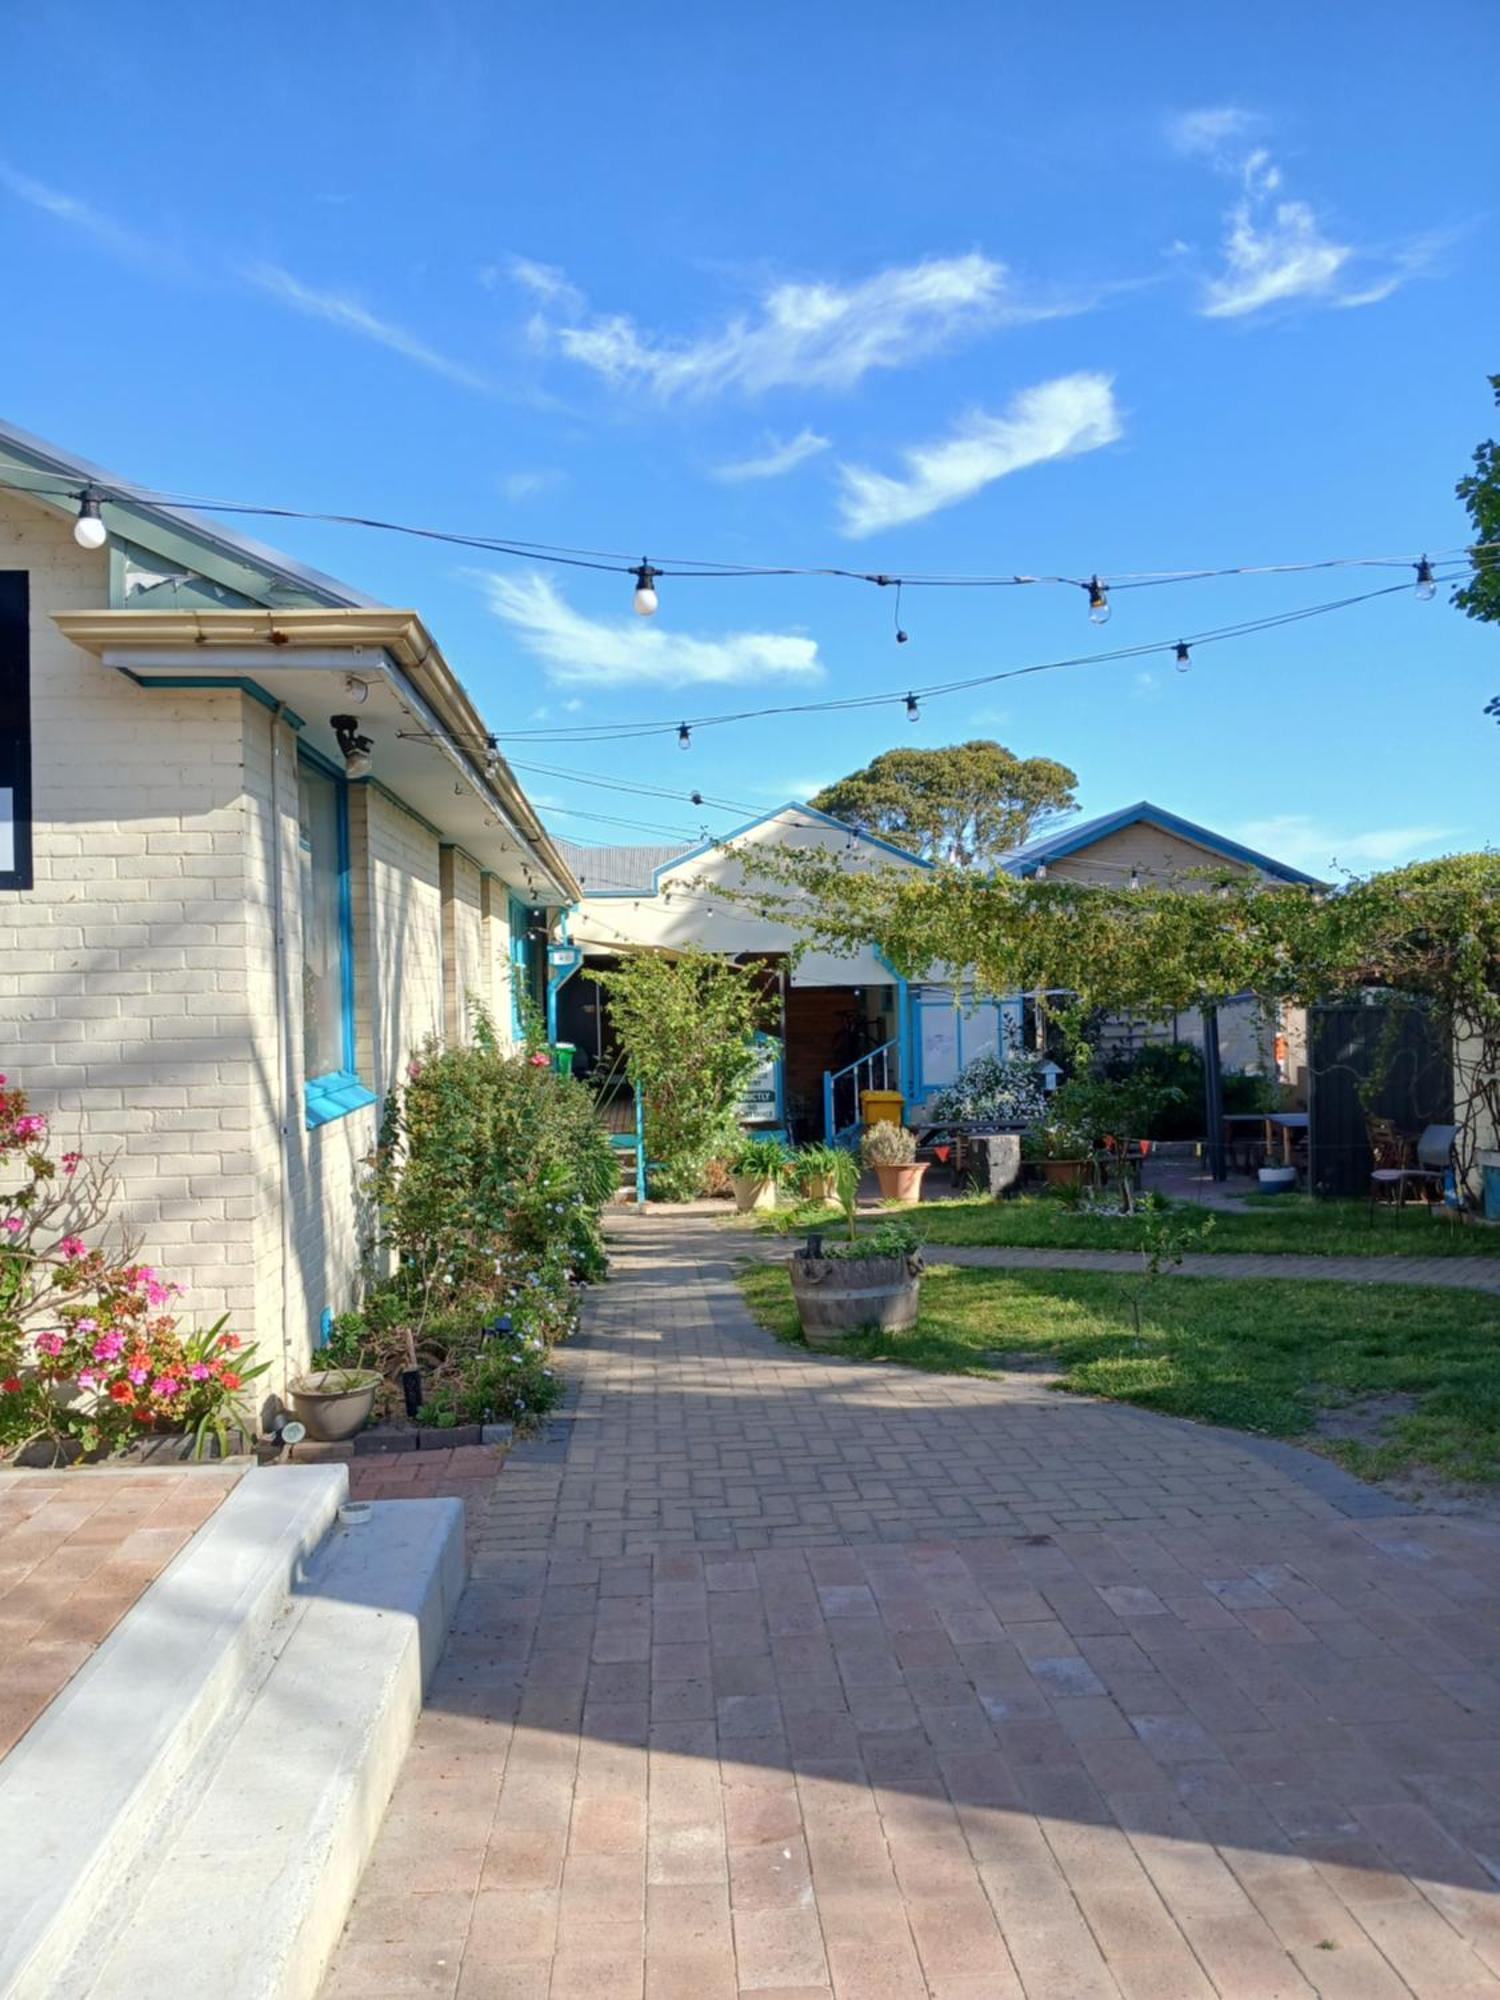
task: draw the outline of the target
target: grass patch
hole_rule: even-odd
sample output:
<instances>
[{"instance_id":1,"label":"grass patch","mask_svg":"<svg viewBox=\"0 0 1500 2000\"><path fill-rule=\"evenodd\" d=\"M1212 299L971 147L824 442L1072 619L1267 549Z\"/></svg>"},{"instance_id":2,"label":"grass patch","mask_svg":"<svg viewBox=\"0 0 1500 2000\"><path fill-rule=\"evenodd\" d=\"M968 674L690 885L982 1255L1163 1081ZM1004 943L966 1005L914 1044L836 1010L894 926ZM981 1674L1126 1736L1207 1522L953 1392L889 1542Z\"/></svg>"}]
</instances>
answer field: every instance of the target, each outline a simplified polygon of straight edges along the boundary
<instances>
[{"instance_id":1,"label":"grass patch","mask_svg":"<svg viewBox=\"0 0 1500 2000\"><path fill-rule=\"evenodd\" d=\"M919 1323L908 1335L860 1335L848 1350L863 1357L897 1360L931 1372L991 1374L999 1353L1024 1353L1055 1364L1066 1388L1191 1418L1319 1445L1366 1477L1425 1471L1440 1478L1488 1485L1500 1480L1500 1307L1487 1295L1417 1287L1364 1286L1333 1281L1166 1279L1144 1288L1139 1338L1130 1305L1135 1279L1095 1273L1011 1272L937 1266L924 1278ZM1320 1441L1315 1435L1320 1416L1366 1396L1414 1397L1410 1413L1393 1419L1375 1445ZM744 1269L739 1279L756 1320L783 1340L801 1338L789 1281L780 1265L757 1264Z\"/></svg>"},{"instance_id":2,"label":"grass patch","mask_svg":"<svg viewBox=\"0 0 1500 2000\"><path fill-rule=\"evenodd\" d=\"M1372 1224L1366 1203L1287 1195L1250 1198L1251 1207L1244 1213L1208 1209L1204 1204L1177 1202L1168 1205L1177 1212L1196 1217L1213 1214L1215 1227L1195 1250L1210 1254L1254 1252L1324 1256L1500 1256L1500 1231L1480 1225L1460 1224L1416 1210L1378 1210ZM1023 1195L999 1201L978 1198L924 1203L912 1212L925 1242L935 1245L1081 1249L1138 1249L1144 1225L1139 1218L1095 1216L1053 1196Z\"/></svg>"}]
</instances>

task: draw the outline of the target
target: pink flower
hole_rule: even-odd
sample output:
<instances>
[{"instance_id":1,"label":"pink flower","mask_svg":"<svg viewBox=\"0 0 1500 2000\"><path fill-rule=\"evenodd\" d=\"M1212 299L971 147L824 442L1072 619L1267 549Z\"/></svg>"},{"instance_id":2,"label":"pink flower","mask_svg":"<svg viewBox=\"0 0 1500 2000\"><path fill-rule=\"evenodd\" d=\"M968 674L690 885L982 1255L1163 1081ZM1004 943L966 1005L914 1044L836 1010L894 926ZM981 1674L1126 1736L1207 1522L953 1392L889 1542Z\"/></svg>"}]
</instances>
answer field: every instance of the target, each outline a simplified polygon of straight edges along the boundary
<instances>
[{"instance_id":1,"label":"pink flower","mask_svg":"<svg viewBox=\"0 0 1500 2000\"><path fill-rule=\"evenodd\" d=\"M3 1227L10 1235L19 1234L24 1227L24 1217L14 1215L4 1218Z\"/></svg>"},{"instance_id":2,"label":"pink flower","mask_svg":"<svg viewBox=\"0 0 1500 2000\"><path fill-rule=\"evenodd\" d=\"M39 1352L55 1358L62 1350L64 1345L64 1337L60 1332L50 1331L38 1334L35 1338L35 1345Z\"/></svg>"},{"instance_id":3,"label":"pink flower","mask_svg":"<svg viewBox=\"0 0 1500 2000\"><path fill-rule=\"evenodd\" d=\"M199 1361L190 1365L188 1372L191 1378L199 1381L207 1379L211 1376L212 1371L206 1363Z\"/></svg>"},{"instance_id":4,"label":"pink flower","mask_svg":"<svg viewBox=\"0 0 1500 2000\"><path fill-rule=\"evenodd\" d=\"M419 1062L411 1061L408 1065L408 1076L410 1080L414 1081L421 1077L422 1071L422 1066Z\"/></svg>"},{"instance_id":5,"label":"pink flower","mask_svg":"<svg viewBox=\"0 0 1500 2000\"><path fill-rule=\"evenodd\" d=\"M121 1352L124 1344L124 1337L120 1333L111 1331L102 1335L93 1343L92 1354L96 1360L106 1361L116 1359Z\"/></svg>"},{"instance_id":6,"label":"pink flower","mask_svg":"<svg viewBox=\"0 0 1500 2000\"><path fill-rule=\"evenodd\" d=\"M45 1133L47 1121L45 1117L39 1114L25 1114L14 1121L14 1131L17 1139L28 1140L39 1137Z\"/></svg>"},{"instance_id":7,"label":"pink flower","mask_svg":"<svg viewBox=\"0 0 1500 2000\"><path fill-rule=\"evenodd\" d=\"M75 1330L80 1333L88 1333L96 1331L98 1324L97 1320L91 1317L81 1317L75 1321Z\"/></svg>"},{"instance_id":8,"label":"pink flower","mask_svg":"<svg viewBox=\"0 0 1500 2000\"><path fill-rule=\"evenodd\" d=\"M78 1371L77 1379L80 1387L90 1387L95 1385L99 1379L97 1372L89 1368L83 1368Z\"/></svg>"},{"instance_id":9,"label":"pink flower","mask_svg":"<svg viewBox=\"0 0 1500 2000\"><path fill-rule=\"evenodd\" d=\"M63 1153L61 1161L64 1173L70 1176L75 1173L82 1160L82 1154L76 1151Z\"/></svg>"},{"instance_id":10,"label":"pink flower","mask_svg":"<svg viewBox=\"0 0 1500 2000\"><path fill-rule=\"evenodd\" d=\"M71 1259L77 1259L86 1254L86 1247L82 1239L73 1234L63 1238L59 1245L59 1250L64 1257Z\"/></svg>"},{"instance_id":11,"label":"pink flower","mask_svg":"<svg viewBox=\"0 0 1500 2000\"><path fill-rule=\"evenodd\" d=\"M128 1378L131 1383L138 1385L145 1382L147 1378L148 1369L138 1367L128 1370Z\"/></svg>"},{"instance_id":12,"label":"pink flower","mask_svg":"<svg viewBox=\"0 0 1500 2000\"><path fill-rule=\"evenodd\" d=\"M152 1385L152 1393L160 1398L167 1399L175 1397L179 1392L181 1384L175 1377L163 1375L156 1378Z\"/></svg>"},{"instance_id":13,"label":"pink flower","mask_svg":"<svg viewBox=\"0 0 1500 2000\"><path fill-rule=\"evenodd\" d=\"M550 1064L550 1058L543 1052L537 1051L532 1053L528 1060L532 1066L542 1067Z\"/></svg>"}]
</instances>

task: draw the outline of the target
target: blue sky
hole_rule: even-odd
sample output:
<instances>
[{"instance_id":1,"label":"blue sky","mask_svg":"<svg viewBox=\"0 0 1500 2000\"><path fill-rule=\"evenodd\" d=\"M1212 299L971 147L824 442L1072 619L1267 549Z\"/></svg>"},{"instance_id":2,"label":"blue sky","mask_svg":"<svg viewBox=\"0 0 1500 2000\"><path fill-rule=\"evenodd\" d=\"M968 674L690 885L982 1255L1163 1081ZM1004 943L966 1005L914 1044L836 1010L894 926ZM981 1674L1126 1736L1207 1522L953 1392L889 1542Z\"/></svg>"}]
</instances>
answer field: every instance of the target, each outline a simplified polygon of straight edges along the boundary
<instances>
[{"instance_id":1,"label":"blue sky","mask_svg":"<svg viewBox=\"0 0 1500 2000\"><path fill-rule=\"evenodd\" d=\"M349 512L636 555L971 573L1110 574L1453 548L1466 532L1451 486L1495 421L1484 376L1499 367L1493 176L1493 9L1482 1L1347 9L898 4L756 8L258 3L233 12L159 1L129 29L103 4L0 5L11 89L0 129L0 406L9 419L161 489ZM673 743L506 745L557 830L579 839L649 839L734 818L525 771L527 761L765 807L841 774L887 746L988 736L1071 764L1088 813L1146 796L1309 867L1367 866L1495 840L1499 738L1480 710L1500 685L1500 634L1405 592L1376 604L1208 649L1178 675L1167 652L926 702L915 727L894 708L699 730L686 757ZM672 717L918 686L1231 624L1379 586L1386 574L1241 578L1117 594L1104 632L1073 589L905 592L898 648L890 592L823 580L662 580L657 617L634 619L625 577L503 563L345 529L244 526L426 618L499 731Z\"/></svg>"}]
</instances>

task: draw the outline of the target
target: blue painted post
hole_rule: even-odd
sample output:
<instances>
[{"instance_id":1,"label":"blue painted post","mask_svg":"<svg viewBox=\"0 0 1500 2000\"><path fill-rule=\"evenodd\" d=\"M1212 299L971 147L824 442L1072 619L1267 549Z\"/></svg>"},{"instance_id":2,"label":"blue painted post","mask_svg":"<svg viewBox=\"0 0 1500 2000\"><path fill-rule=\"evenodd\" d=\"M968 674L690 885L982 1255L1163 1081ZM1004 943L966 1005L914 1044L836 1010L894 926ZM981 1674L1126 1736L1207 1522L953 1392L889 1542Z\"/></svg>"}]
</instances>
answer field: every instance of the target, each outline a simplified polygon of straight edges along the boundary
<instances>
[{"instance_id":1,"label":"blue painted post","mask_svg":"<svg viewBox=\"0 0 1500 2000\"><path fill-rule=\"evenodd\" d=\"M646 1206L647 1194L646 1157L644 1138L643 1102L638 1084L635 1089L636 1173L636 1198L638 1208L643 1210Z\"/></svg>"},{"instance_id":2,"label":"blue painted post","mask_svg":"<svg viewBox=\"0 0 1500 2000\"><path fill-rule=\"evenodd\" d=\"M830 1145L834 1144L834 1090L833 1073L825 1071L823 1081L825 1143Z\"/></svg>"}]
</instances>

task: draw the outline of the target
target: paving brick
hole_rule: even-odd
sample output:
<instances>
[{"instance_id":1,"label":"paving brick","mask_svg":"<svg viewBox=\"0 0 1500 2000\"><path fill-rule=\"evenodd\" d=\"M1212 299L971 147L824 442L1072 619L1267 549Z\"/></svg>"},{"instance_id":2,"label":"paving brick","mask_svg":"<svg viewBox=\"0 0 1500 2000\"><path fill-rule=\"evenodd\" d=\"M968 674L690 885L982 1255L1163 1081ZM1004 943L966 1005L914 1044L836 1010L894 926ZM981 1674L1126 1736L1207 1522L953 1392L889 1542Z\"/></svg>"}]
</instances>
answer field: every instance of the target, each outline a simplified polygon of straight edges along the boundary
<instances>
[{"instance_id":1,"label":"paving brick","mask_svg":"<svg viewBox=\"0 0 1500 2000\"><path fill-rule=\"evenodd\" d=\"M589 1296L556 1435L514 1445L498 1478L469 1478L474 1575L323 2000L428 1992L472 2000L720 2000L1036 2000L1219 1995L1221 2000L1500 1995L1500 1533L1483 1523L1370 1512L1336 1468L1118 1406L1060 1402L1034 1383L934 1377L780 1348L749 1323L712 1226L648 1219L615 1226L616 1277ZM0 1623L29 1631L25 1581L43 1550L23 1533L20 1556L0 1554Z\"/></svg>"}]
</instances>

